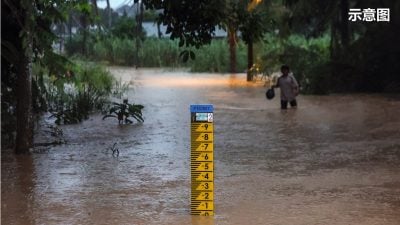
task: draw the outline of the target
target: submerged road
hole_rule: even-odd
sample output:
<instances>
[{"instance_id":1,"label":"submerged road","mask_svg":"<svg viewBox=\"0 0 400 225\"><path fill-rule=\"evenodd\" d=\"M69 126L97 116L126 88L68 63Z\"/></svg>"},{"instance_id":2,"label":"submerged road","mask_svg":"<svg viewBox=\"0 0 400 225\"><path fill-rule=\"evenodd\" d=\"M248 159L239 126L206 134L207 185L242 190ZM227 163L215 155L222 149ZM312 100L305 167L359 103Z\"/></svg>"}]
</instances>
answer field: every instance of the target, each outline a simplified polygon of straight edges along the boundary
<instances>
[{"instance_id":1,"label":"submerged road","mask_svg":"<svg viewBox=\"0 0 400 225\"><path fill-rule=\"evenodd\" d=\"M2 151L1 162L1 225L52 224L235 224L309 225L313 224L330 225L398 225L400 221L400 98L376 95L299 96L299 109L279 110L279 94L271 102L265 99L262 84L244 82L245 75L192 74L184 72L167 72L159 70L137 70L129 68L111 68L112 73L119 79L132 85L127 94L131 102L144 104L144 124L120 125L113 119L102 120L100 115L95 115L81 124L61 126L67 143L38 151L30 156L16 156L9 151ZM190 125L189 104L208 103L214 104L215 182L215 216L210 218L190 216ZM120 152L119 158L115 158L104 150L116 142Z\"/></svg>"}]
</instances>

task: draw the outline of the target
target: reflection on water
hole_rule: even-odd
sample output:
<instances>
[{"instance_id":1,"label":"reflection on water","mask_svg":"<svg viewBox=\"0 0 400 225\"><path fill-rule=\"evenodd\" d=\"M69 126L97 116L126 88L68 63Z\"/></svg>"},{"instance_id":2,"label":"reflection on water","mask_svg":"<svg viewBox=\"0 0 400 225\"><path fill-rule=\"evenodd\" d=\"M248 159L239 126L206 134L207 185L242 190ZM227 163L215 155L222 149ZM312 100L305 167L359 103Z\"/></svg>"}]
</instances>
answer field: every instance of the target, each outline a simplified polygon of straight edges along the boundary
<instances>
[{"instance_id":1,"label":"reflection on water","mask_svg":"<svg viewBox=\"0 0 400 225\"><path fill-rule=\"evenodd\" d=\"M15 156L9 151L2 151L2 224L214 224L397 224L400 219L400 99L373 95L299 96L299 109L283 111L279 110L279 95L271 101L265 100L263 83L245 82L245 75L191 74L184 72L167 72L159 70L137 70L126 68L112 68L112 72L123 81L133 84L129 94L131 101L145 105L145 124L119 125L113 120L102 120L99 114L81 124L62 126L67 144L53 147L30 156ZM215 198L216 216L212 218L194 217L189 215L190 184L189 171L189 104L212 103L215 109L215 153L216 183ZM116 141L121 155L116 159L104 150Z\"/></svg>"},{"instance_id":2,"label":"reflection on water","mask_svg":"<svg viewBox=\"0 0 400 225\"><path fill-rule=\"evenodd\" d=\"M32 157L23 155L16 157L9 157L2 152L2 162L1 173L2 184L1 188L2 194L1 193L2 205L1 207L2 211L2 224L10 224L3 221L6 216L11 223L12 220L14 224L28 224L26 225L34 224L34 210L36 197L34 193L35 184L34 182L35 176Z\"/></svg>"}]
</instances>

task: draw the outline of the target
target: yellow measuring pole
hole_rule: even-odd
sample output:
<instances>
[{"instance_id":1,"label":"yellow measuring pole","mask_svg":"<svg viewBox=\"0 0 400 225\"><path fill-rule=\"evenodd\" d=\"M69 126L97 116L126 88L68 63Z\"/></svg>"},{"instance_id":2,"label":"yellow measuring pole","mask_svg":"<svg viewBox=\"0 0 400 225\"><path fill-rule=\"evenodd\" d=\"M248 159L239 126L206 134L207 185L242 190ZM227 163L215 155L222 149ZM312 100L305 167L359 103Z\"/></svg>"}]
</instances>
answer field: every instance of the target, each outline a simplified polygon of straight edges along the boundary
<instances>
[{"instance_id":1,"label":"yellow measuring pole","mask_svg":"<svg viewBox=\"0 0 400 225\"><path fill-rule=\"evenodd\" d=\"M210 216L214 215L214 147L213 143L214 139L213 130L213 105L190 105L191 119L191 215L197 215Z\"/></svg>"}]
</instances>

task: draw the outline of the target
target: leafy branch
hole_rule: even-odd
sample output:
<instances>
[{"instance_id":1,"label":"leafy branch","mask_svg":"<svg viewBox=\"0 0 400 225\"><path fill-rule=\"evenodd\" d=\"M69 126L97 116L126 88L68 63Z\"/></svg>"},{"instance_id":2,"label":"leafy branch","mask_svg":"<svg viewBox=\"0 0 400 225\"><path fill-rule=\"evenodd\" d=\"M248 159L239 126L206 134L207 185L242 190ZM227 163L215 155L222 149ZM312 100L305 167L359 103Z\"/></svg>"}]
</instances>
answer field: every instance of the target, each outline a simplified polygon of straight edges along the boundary
<instances>
[{"instance_id":1,"label":"leafy branch","mask_svg":"<svg viewBox=\"0 0 400 225\"><path fill-rule=\"evenodd\" d=\"M113 102L108 114L103 117L103 120L110 117L117 118L120 125L121 124L125 123L126 124L130 124L134 122L128 117L133 117L136 121L140 122L144 122L144 120L142 114L142 110L145 106L138 104L130 104L126 98L123 102L124 103L119 103Z\"/></svg>"}]
</instances>

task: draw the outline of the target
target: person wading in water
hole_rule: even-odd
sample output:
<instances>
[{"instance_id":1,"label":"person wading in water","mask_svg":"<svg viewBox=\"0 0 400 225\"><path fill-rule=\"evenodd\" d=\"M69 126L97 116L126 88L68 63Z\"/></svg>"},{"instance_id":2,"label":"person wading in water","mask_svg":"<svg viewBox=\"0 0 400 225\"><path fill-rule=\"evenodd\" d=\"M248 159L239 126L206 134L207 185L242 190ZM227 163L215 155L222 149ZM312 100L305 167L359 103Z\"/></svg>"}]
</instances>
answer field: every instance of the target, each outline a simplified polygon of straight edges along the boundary
<instances>
[{"instance_id":1,"label":"person wading in water","mask_svg":"<svg viewBox=\"0 0 400 225\"><path fill-rule=\"evenodd\" d=\"M299 87L298 83L292 73L289 74L290 70L289 66L285 65L284 64L281 68L282 75L278 78L276 85L272 86L275 88L280 88L281 98L281 109L287 109L288 102L290 103L291 107L297 107L297 104L296 97L299 93Z\"/></svg>"}]
</instances>

